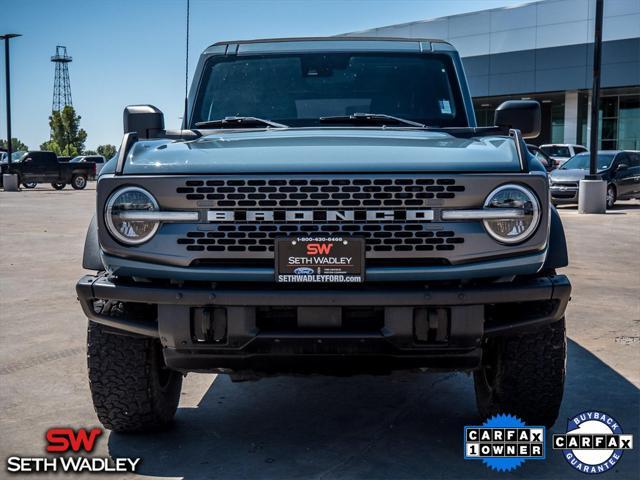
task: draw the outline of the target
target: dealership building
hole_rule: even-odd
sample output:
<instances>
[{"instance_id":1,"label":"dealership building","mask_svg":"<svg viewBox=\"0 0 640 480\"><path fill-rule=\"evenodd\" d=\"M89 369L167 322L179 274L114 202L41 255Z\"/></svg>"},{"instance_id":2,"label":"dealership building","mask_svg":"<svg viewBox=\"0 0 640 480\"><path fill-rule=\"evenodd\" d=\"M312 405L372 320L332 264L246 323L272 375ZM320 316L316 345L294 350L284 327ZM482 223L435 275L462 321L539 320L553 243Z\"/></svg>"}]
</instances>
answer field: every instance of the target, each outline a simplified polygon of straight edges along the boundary
<instances>
[{"instance_id":1,"label":"dealership building","mask_svg":"<svg viewBox=\"0 0 640 480\"><path fill-rule=\"evenodd\" d=\"M509 99L536 99L542 104L542 132L533 143L575 143L585 145L589 143L595 7L595 0L543 0L515 6L386 26L364 31L348 33L347 36L434 38L449 41L460 52L473 96L478 124L482 126L493 124L493 111L502 102ZM600 117L601 149L640 149L640 0L605 0L604 5Z\"/></svg>"}]
</instances>

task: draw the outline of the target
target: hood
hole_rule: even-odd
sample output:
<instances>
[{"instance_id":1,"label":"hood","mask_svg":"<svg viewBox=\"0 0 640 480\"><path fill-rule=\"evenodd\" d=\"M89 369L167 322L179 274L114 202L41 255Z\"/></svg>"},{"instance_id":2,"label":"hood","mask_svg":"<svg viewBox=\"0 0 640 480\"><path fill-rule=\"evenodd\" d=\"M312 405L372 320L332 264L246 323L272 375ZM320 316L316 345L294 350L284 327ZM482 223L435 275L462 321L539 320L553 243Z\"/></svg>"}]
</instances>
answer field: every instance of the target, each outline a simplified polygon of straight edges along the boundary
<instances>
[{"instance_id":1,"label":"hood","mask_svg":"<svg viewBox=\"0 0 640 480\"><path fill-rule=\"evenodd\" d=\"M317 128L307 129L233 131L220 132L189 141L154 140L135 143L129 154L124 169L124 174L209 174L268 173L294 173L376 171L410 172L414 171L519 172L520 166L514 143L510 138L501 136L463 139L439 132L351 128Z\"/></svg>"},{"instance_id":2,"label":"hood","mask_svg":"<svg viewBox=\"0 0 640 480\"><path fill-rule=\"evenodd\" d=\"M555 169L550 174L550 178L555 181L573 181L578 182L583 179L584 179L587 172L586 170L578 169L569 169L565 170L561 169Z\"/></svg>"}]
</instances>

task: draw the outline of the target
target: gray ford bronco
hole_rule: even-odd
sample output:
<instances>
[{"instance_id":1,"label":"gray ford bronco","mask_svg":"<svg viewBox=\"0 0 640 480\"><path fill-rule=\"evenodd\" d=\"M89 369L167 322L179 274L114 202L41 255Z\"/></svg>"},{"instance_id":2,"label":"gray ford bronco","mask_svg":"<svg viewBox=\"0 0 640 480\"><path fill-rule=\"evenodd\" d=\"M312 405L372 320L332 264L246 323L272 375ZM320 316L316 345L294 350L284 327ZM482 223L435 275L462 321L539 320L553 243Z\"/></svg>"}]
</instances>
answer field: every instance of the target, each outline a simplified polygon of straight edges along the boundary
<instances>
[{"instance_id":1,"label":"gray ford bronco","mask_svg":"<svg viewBox=\"0 0 640 480\"><path fill-rule=\"evenodd\" d=\"M459 55L451 45L439 40L344 38L324 38L222 42L207 48L200 58L186 105L182 130L165 130L162 112L150 105L129 106L124 111L124 137L117 156L103 167L97 185L97 209L86 239L83 266L96 273L82 277L77 285L78 298L88 319L88 375L97 416L105 427L121 432L163 428L174 419L184 374L194 371L230 374L233 380L251 380L270 375L387 373L399 370L450 370L472 372L480 417L509 412L535 425L552 425L558 415L565 375L566 344L564 315L571 289L568 278L555 272L568 262L562 223L550 201L545 167L529 153L523 139L539 134L541 109L535 101L509 101L497 108L494 127L477 127L471 99Z\"/></svg>"}]
</instances>

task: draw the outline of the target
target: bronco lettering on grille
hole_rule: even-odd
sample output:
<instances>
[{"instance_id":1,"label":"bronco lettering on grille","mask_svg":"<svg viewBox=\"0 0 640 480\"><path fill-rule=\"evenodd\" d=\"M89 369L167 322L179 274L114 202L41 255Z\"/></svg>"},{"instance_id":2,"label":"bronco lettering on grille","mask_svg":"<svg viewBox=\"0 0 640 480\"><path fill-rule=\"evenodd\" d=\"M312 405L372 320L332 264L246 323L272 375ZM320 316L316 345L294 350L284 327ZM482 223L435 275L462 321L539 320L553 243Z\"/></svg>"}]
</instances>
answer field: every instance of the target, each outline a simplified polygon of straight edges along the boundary
<instances>
[{"instance_id":1,"label":"bronco lettering on grille","mask_svg":"<svg viewBox=\"0 0 640 480\"><path fill-rule=\"evenodd\" d=\"M208 222L288 222L316 222L331 221L354 222L372 222L415 221L432 221L434 217L433 210L232 210L208 210L207 215Z\"/></svg>"}]
</instances>

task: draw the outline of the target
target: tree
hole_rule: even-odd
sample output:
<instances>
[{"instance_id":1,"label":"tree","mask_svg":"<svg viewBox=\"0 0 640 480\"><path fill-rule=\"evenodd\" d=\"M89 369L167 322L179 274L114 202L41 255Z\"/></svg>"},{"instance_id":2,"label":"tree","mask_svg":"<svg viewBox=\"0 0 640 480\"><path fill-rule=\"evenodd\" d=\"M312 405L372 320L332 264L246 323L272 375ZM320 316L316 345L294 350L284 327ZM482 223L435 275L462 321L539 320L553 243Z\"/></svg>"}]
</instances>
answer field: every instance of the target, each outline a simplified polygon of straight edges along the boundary
<instances>
[{"instance_id":1,"label":"tree","mask_svg":"<svg viewBox=\"0 0 640 480\"><path fill-rule=\"evenodd\" d=\"M85 150L85 151L81 153L84 155L98 155L98 153L96 151L92 150Z\"/></svg>"},{"instance_id":2,"label":"tree","mask_svg":"<svg viewBox=\"0 0 640 480\"><path fill-rule=\"evenodd\" d=\"M12 137L11 145L12 147L12 152L23 151L28 151L29 149L30 148L18 139L14 137ZM3 139L0 139L0 148L3 149L7 149L8 145L7 141Z\"/></svg>"},{"instance_id":3,"label":"tree","mask_svg":"<svg viewBox=\"0 0 640 480\"><path fill-rule=\"evenodd\" d=\"M97 152L98 154L103 156L108 160L114 157L116 153L116 148L115 146L110 144L105 144L107 145L101 145L97 147Z\"/></svg>"},{"instance_id":4,"label":"tree","mask_svg":"<svg viewBox=\"0 0 640 480\"><path fill-rule=\"evenodd\" d=\"M75 110L72 106L68 105L61 111L54 111L49 118L49 123L51 130L51 137L49 141L45 142L41 145L41 150L51 150L59 156L75 156L83 152L87 134L85 130L79 127L81 117L76 114Z\"/></svg>"}]
</instances>

